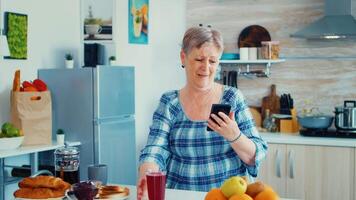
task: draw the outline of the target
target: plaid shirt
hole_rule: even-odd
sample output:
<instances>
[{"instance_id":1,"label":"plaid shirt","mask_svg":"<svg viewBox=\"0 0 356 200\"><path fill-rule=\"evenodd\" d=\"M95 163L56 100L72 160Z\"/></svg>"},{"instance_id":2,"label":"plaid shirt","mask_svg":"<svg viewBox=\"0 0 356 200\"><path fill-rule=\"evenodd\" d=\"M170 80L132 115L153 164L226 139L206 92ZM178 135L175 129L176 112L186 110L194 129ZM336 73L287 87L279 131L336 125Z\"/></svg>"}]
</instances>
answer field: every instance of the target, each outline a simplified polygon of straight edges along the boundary
<instances>
[{"instance_id":1,"label":"plaid shirt","mask_svg":"<svg viewBox=\"0 0 356 200\"><path fill-rule=\"evenodd\" d=\"M185 114L179 101L179 95L178 91L171 91L162 95L159 105L153 115L153 122L150 128L147 144L141 152L140 159L140 165L144 162L153 162L159 165L160 169L167 171L167 188L202 191L208 191L212 188L216 187L220 187L224 180L232 176L241 175L250 175L256 178L261 160L265 157L267 150L267 144L259 135L252 116L240 91L232 87L224 86L223 96L220 103L226 104L230 104L234 113L235 111L235 118L242 133L252 140L256 146L255 165L249 166L243 162L225 139L216 132L210 132L206 131L207 121L191 121Z\"/></svg>"}]
</instances>

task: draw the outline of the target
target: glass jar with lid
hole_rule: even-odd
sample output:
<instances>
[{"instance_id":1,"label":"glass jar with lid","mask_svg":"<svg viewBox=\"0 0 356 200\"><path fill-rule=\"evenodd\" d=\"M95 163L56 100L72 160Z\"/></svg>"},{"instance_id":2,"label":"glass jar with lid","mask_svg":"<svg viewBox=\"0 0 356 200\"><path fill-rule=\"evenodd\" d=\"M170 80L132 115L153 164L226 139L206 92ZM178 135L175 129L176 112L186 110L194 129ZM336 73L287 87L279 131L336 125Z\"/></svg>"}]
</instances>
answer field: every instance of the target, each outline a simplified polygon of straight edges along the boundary
<instances>
[{"instance_id":1,"label":"glass jar with lid","mask_svg":"<svg viewBox=\"0 0 356 200\"><path fill-rule=\"evenodd\" d=\"M63 180L71 184L77 183L80 181L79 178L79 152L78 148L74 147L62 147L57 149L56 149L54 153L55 159L55 173L56 177L60 177Z\"/></svg>"},{"instance_id":2,"label":"glass jar with lid","mask_svg":"<svg viewBox=\"0 0 356 200\"><path fill-rule=\"evenodd\" d=\"M270 59L274 60L279 59L280 48L279 41L262 41L261 44L262 46L261 51L261 55L263 59L267 59L272 60Z\"/></svg>"}]
</instances>

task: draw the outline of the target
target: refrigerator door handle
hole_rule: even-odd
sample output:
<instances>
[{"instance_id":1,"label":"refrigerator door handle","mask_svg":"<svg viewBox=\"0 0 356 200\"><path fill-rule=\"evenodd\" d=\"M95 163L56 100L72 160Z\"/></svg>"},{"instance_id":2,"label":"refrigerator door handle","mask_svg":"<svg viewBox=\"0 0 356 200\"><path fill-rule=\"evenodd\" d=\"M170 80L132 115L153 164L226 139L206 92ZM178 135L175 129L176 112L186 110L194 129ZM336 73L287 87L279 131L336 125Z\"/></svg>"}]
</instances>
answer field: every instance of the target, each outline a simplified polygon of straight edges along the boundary
<instances>
[{"instance_id":1,"label":"refrigerator door handle","mask_svg":"<svg viewBox=\"0 0 356 200\"><path fill-rule=\"evenodd\" d=\"M104 118L100 118L94 119L94 124L96 125L111 123L124 122L131 121L135 119L135 116L133 115L121 115L123 116L112 117Z\"/></svg>"}]
</instances>

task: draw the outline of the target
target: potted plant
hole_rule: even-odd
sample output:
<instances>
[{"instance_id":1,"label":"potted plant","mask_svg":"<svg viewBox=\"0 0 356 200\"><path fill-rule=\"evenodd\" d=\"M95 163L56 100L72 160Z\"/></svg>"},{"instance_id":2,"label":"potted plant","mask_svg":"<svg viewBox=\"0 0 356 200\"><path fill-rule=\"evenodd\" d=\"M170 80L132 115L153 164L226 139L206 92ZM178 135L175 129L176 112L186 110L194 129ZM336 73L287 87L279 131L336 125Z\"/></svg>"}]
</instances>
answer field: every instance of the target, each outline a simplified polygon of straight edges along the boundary
<instances>
[{"instance_id":1,"label":"potted plant","mask_svg":"<svg viewBox=\"0 0 356 200\"><path fill-rule=\"evenodd\" d=\"M114 65L116 60L116 57L114 56L110 56L109 59L109 65Z\"/></svg>"},{"instance_id":2,"label":"potted plant","mask_svg":"<svg viewBox=\"0 0 356 200\"><path fill-rule=\"evenodd\" d=\"M92 8L93 7L89 6L89 12L88 16L84 21L85 28L85 32L89 35L89 39L90 37L94 37L94 35L100 33L102 29L101 24L102 24L102 20L99 18L94 18L93 15Z\"/></svg>"},{"instance_id":3,"label":"potted plant","mask_svg":"<svg viewBox=\"0 0 356 200\"><path fill-rule=\"evenodd\" d=\"M74 62L72 54L69 53L65 55L65 66L68 68L73 68L74 66Z\"/></svg>"}]
</instances>

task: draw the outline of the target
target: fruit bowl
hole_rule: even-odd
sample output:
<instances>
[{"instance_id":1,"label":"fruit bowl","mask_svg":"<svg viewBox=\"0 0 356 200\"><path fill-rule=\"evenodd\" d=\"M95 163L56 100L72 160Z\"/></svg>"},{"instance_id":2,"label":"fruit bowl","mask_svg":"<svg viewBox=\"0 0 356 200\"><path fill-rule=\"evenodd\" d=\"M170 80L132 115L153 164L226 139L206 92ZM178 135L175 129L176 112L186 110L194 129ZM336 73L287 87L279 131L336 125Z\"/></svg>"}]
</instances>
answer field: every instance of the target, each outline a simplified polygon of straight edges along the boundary
<instances>
[{"instance_id":1,"label":"fruit bowl","mask_svg":"<svg viewBox=\"0 0 356 200\"><path fill-rule=\"evenodd\" d=\"M18 137L4 138L0 138L0 150L9 150L18 148L22 143L24 139L24 136L20 136Z\"/></svg>"}]
</instances>

